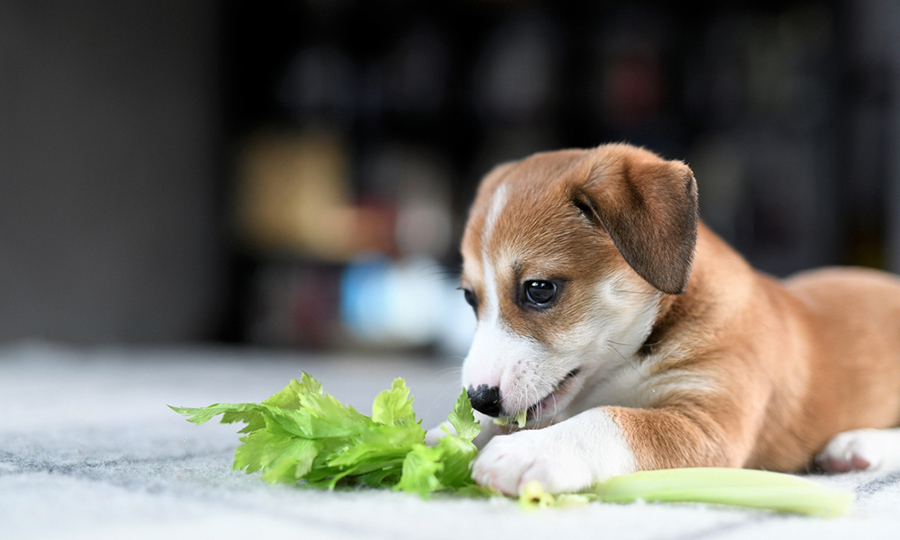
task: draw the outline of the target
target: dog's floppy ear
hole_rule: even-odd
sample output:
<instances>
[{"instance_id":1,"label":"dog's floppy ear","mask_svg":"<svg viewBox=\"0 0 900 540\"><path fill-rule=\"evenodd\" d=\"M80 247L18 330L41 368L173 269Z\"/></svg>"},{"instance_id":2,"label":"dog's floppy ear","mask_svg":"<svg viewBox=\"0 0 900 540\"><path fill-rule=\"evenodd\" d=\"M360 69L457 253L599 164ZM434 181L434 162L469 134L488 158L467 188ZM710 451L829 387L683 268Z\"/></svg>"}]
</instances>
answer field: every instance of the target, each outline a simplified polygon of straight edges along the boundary
<instances>
[{"instance_id":1,"label":"dog's floppy ear","mask_svg":"<svg viewBox=\"0 0 900 540\"><path fill-rule=\"evenodd\" d=\"M690 167L679 161L667 161L649 152L630 147L616 146L605 152L598 150L598 159L583 185L574 189L574 204L598 225L605 229L628 264L643 278L660 291L670 294L681 294L687 289L696 243L699 219L697 185Z\"/></svg>"}]
</instances>

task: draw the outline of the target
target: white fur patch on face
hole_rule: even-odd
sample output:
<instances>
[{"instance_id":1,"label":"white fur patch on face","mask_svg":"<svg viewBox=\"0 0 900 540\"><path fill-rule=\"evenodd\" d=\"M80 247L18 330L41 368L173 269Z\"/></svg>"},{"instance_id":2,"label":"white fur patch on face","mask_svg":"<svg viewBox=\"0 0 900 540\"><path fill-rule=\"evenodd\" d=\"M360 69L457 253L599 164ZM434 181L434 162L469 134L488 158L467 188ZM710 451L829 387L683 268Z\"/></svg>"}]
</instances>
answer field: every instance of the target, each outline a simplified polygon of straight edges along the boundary
<instances>
[{"instance_id":1,"label":"white fur patch on face","mask_svg":"<svg viewBox=\"0 0 900 540\"><path fill-rule=\"evenodd\" d=\"M481 252L484 286L484 296L481 302L479 319L472 345L463 365L463 386L476 388L482 385L500 387L502 396L515 393L521 379L514 374L516 367L526 363L532 363L539 355L537 344L532 340L525 339L511 331L500 317L500 303L494 261L486 247ZM502 183L492 195L482 234L482 246L489 245L494 228L508 201L508 187Z\"/></svg>"},{"instance_id":2,"label":"white fur patch on face","mask_svg":"<svg viewBox=\"0 0 900 540\"><path fill-rule=\"evenodd\" d=\"M484 252L482 258L483 262L484 282L484 310L482 314L482 318L485 322L493 324L499 324L500 312L498 289L496 281L496 275L493 263Z\"/></svg>"},{"instance_id":3,"label":"white fur patch on face","mask_svg":"<svg viewBox=\"0 0 900 540\"><path fill-rule=\"evenodd\" d=\"M500 387L506 413L515 414L519 409L509 409L509 398L527 391L522 387L528 377L523 377L523 367L532 366L544 357L543 348L536 342L516 334L501 320L499 301L494 266L486 256L483 263L485 290L481 314L469 353L463 364L463 386L476 388L483 385Z\"/></svg>"},{"instance_id":4,"label":"white fur patch on face","mask_svg":"<svg viewBox=\"0 0 900 540\"><path fill-rule=\"evenodd\" d=\"M508 189L505 184L501 184L496 189L492 196L487 216L486 216L484 228L482 232L482 245L486 246L492 235L494 227L500 215L507 205L508 199ZM483 253L483 259L487 261L486 253Z\"/></svg>"}]
</instances>

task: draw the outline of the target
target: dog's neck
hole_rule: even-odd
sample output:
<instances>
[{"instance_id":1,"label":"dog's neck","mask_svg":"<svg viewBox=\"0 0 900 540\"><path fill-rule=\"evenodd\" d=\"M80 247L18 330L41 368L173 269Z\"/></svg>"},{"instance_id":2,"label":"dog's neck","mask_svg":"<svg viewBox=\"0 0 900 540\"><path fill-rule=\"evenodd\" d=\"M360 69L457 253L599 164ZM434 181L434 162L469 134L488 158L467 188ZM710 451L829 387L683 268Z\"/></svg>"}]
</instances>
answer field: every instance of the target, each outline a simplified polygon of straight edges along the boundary
<instances>
[{"instance_id":1,"label":"dog's neck","mask_svg":"<svg viewBox=\"0 0 900 540\"><path fill-rule=\"evenodd\" d=\"M673 334L684 328L710 320L711 312L717 312L714 320L727 321L726 312L735 309L743 296L742 289L750 290L750 284L755 278L751 267L741 256L701 223L691 277L686 291L679 295L661 294L657 316L650 332L637 354L642 359L658 353ZM724 284L728 284L728 289L723 289Z\"/></svg>"}]
</instances>

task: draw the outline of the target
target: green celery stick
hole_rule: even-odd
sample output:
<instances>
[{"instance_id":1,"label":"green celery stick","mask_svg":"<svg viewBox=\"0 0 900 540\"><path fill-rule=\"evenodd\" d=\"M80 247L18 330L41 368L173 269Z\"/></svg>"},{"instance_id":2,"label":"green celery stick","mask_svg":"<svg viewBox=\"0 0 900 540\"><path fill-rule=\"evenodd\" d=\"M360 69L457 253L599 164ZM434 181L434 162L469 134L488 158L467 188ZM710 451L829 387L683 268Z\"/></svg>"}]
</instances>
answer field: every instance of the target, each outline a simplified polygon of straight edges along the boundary
<instances>
[{"instance_id":1,"label":"green celery stick","mask_svg":"<svg viewBox=\"0 0 900 540\"><path fill-rule=\"evenodd\" d=\"M827 487L794 475L747 469L715 468L682 468L640 472L614 477L591 488L588 492L605 502L633 502L639 500L651 502L696 502L740 506L827 517L848 513L856 496L852 493Z\"/></svg>"}]
</instances>

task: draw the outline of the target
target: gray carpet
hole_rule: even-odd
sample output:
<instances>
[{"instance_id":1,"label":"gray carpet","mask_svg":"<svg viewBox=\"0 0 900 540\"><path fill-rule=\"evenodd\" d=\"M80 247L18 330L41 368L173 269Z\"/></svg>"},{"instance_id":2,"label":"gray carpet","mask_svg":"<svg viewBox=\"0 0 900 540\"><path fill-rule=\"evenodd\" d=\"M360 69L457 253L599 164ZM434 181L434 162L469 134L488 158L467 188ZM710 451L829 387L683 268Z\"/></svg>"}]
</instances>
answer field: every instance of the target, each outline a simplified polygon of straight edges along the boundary
<instances>
[{"instance_id":1,"label":"gray carpet","mask_svg":"<svg viewBox=\"0 0 900 540\"><path fill-rule=\"evenodd\" d=\"M329 393L367 413L373 397L399 375L406 379L416 397L416 410L429 426L444 418L458 393L458 366L432 359L394 358L381 355L329 356L219 349L77 349L27 344L0 350L0 539L69 538L385 538L612 538L616 539L797 538L898 538L900 529L900 474L860 474L812 477L823 484L854 490L859 496L851 515L832 520L699 505L647 504L617 505L600 504L529 512L504 499L474 500L439 497L426 501L410 495L383 491L322 492L265 484L257 476L231 471L232 452L237 443L236 426L189 424L165 405L203 406L216 402L260 401L280 389L303 368L321 381Z\"/></svg>"}]
</instances>

